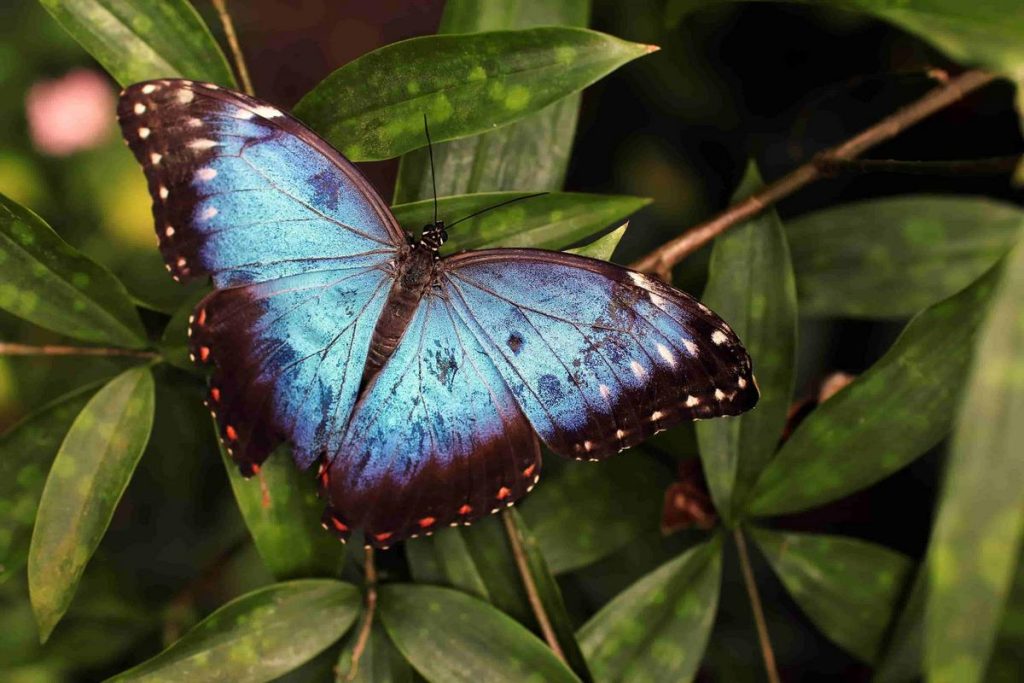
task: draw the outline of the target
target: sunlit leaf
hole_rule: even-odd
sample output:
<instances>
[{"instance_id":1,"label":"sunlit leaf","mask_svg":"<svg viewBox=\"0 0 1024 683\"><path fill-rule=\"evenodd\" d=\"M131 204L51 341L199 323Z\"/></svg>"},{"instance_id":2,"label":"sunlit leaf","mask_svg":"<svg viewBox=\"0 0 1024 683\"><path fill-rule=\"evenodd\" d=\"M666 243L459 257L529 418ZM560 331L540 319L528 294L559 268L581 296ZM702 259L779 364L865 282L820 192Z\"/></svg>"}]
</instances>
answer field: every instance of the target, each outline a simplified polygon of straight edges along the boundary
<instances>
[{"instance_id":1,"label":"sunlit leaf","mask_svg":"<svg viewBox=\"0 0 1024 683\"><path fill-rule=\"evenodd\" d=\"M750 529L752 536L795 601L824 634L857 657L869 663L876 660L884 637L911 575L913 563L904 555L864 541L834 536L781 532L758 529Z\"/></svg>"},{"instance_id":2,"label":"sunlit leaf","mask_svg":"<svg viewBox=\"0 0 1024 683\"><path fill-rule=\"evenodd\" d=\"M951 429L954 410L962 395L974 338L1000 271L997 266L962 292L923 311L910 322L888 352L866 372L819 407L804 420L768 466L753 489L747 511L750 515L771 515L798 511L834 500L870 485L903 467L938 443Z\"/></svg>"},{"instance_id":3,"label":"sunlit leaf","mask_svg":"<svg viewBox=\"0 0 1024 683\"><path fill-rule=\"evenodd\" d=\"M269 681L300 666L339 639L355 622L361 607L360 592L351 584L325 579L304 579L274 584L247 594L223 606L201 622L166 650L149 660L115 677L110 681L187 681L194 683L222 681L253 682Z\"/></svg>"},{"instance_id":4,"label":"sunlit leaf","mask_svg":"<svg viewBox=\"0 0 1024 683\"><path fill-rule=\"evenodd\" d=\"M395 202L406 202L430 197L434 180L441 194L448 195L501 190L558 190L562 187L574 137L579 106L579 93L561 99L538 112L510 125L465 139L436 144L433 150L436 178L432 178L430 162L426 149L413 150L402 157L394 194ZM445 5L438 33L453 34L550 26L587 27L591 0L518 0L514 2L494 2L490 0L449 0Z\"/></svg>"},{"instance_id":5,"label":"sunlit leaf","mask_svg":"<svg viewBox=\"0 0 1024 683\"><path fill-rule=\"evenodd\" d=\"M815 212L788 222L786 228L793 256L802 315L860 317L906 317L965 288L1005 255L1024 229L1024 210L1014 205L980 197L912 196L866 200Z\"/></svg>"},{"instance_id":6,"label":"sunlit leaf","mask_svg":"<svg viewBox=\"0 0 1024 683\"><path fill-rule=\"evenodd\" d=\"M696 429L704 471L719 514L728 522L740 512L751 487L772 456L786 420L793 388L796 342L797 307L795 285L786 236L776 211L770 209L716 239L710 262L708 282L702 300L732 326L751 356L761 396L757 406L746 414L727 420L710 420L697 423ZM759 173L752 165L735 196L736 200L746 198L763 185Z\"/></svg>"},{"instance_id":7,"label":"sunlit leaf","mask_svg":"<svg viewBox=\"0 0 1024 683\"><path fill-rule=\"evenodd\" d=\"M580 629L578 638L597 681L663 680L668 681L692 681L702 658L716 613L721 575L721 538L717 536L710 541L688 551L643 577L607 604Z\"/></svg>"},{"instance_id":8,"label":"sunlit leaf","mask_svg":"<svg viewBox=\"0 0 1024 683\"><path fill-rule=\"evenodd\" d=\"M1003 276L977 339L972 369L965 387L958 394L961 407L929 553L930 588L926 611L926 668L930 681L968 683L982 679L1018 564L1024 520L1024 460L1021 456L1024 439L1024 245L1017 246L1008 258Z\"/></svg>"},{"instance_id":9,"label":"sunlit leaf","mask_svg":"<svg viewBox=\"0 0 1024 683\"><path fill-rule=\"evenodd\" d=\"M43 7L123 86L148 79L181 77L212 82L236 88L234 77L224 56L203 20L188 1L180 0L39 0Z\"/></svg>"},{"instance_id":10,"label":"sunlit leaf","mask_svg":"<svg viewBox=\"0 0 1024 683\"><path fill-rule=\"evenodd\" d=\"M628 226L628 223L581 247L565 250L570 253L606 261L610 261Z\"/></svg>"},{"instance_id":11,"label":"sunlit leaf","mask_svg":"<svg viewBox=\"0 0 1024 683\"><path fill-rule=\"evenodd\" d=\"M386 159L425 145L424 114L428 118L432 139L440 141L473 135L517 120L583 88L626 63L653 50L650 46L623 41L608 35L582 29L550 27L529 30L418 37L390 45L363 56L332 73L301 100L294 112L352 160Z\"/></svg>"},{"instance_id":12,"label":"sunlit leaf","mask_svg":"<svg viewBox=\"0 0 1024 683\"><path fill-rule=\"evenodd\" d=\"M379 588L379 613L386 630L396 646L421 675L433 683L519 682L529 680L551 682L579 680L552 652L543 642L514 620L484 601L453 589L409 584L385 584Z\"/></svg>"},{"instance_id":13,"label":"sunlit leaf","mask_svg":"<svg viewBox=\"0 0 1024 683\"><path fill-rule=\"evenodd\" d=\"M85 257L66 243L35 214L0 195L0 307L33 323L62 334L88 341L138 349L146 344L146 337L129 295L122 284L104 268Z\"/></svg>"},{"instance_id":14,"label":"sunlit leaf","mask_svg":"<svg viewBox=\"0 0 1024 683\"><path fill-rule=\"evenodd\" d=\"M29 588L42 639L46 639L69 605L85 567L107 529L116 507L147 444L152 426L155 400L153 378L148 368L140 367L126 371L108 383L93 396L75 419L57 454L42 493L28 557Z\"/></svg>"}]
</instances>

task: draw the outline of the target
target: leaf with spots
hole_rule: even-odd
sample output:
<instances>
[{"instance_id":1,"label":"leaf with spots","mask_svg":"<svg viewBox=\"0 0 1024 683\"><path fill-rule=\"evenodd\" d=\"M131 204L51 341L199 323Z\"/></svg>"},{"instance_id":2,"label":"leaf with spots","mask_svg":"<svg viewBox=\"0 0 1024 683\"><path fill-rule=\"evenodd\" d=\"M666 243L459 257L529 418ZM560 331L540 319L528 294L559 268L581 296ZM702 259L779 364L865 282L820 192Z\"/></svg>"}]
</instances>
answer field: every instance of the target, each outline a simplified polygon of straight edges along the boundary
<instances>
[{"instance_id":1,"label":"leaf with spots","mask_svg":"<svg viewBox=\"0 0 1024 683\"><path fill-rule=\"evenodd\" d=\"M787 590L805 613L826 636L863 661L873 663L878 657L883 639L912 575L913 563L902 554L860 540L835 536L781 532L754 528L750 533Z\"/></svg>"},{"instance_id":2,"label":"leaf with spots","mask_svg":"<svg viewBox=\"0 0 1024 683\"><path fill-rule=\"evenodd\" d=\"M451 229L444 253L454 253L462 250L498 247L526 247L548 249L561 249L591 237L609 226L617 223L649 204L650 200L638 197L556 192L503 206L460 224ZM438 198L438 215L449 223L474 213L528 194L517 192L501 192ZM401 226L415 233L433 220L433 200L426 200L391 207Z\"/></svg>"},{"instance_id":3,"label":"leaf with spots","mask_svg":"<svg viewBox=\"0 0 1024 683\"><path fill-rule=\"evenodd\" d=\"M21 569L27 559L33 524L48 470L68 429L98 387L91 385L76 390L59 398L30 415L0 437L0 583Z\"/></svg>"},{"instance_id":4,"label":"leaf with spots","mask_svg":"<svg viewBox=\"0 0 1024 683\"><path fill-rule=\"evenodd\" d=\"M960 411L929 552L930 590L926 611L926 668L929 679L937 682L954 681L968 683L982 679L1018 565L1024 522L1024 460L1021 456L1024 439L1024 243L1011 252L987 316L978 335L974 359L965 391L961 392Z\"/></svg>"},{"instance_id":5,"label":"leaf with spots","mask_svg":"<svg viewBox=\"0 0 1024 683\"><path fill-rule=\"evenodd\" d=\"M1014 205L981 197L952 197L923 195L866 200L823 210L789 221L786 226L797 278L801 314L815 316L836 316L866 318L906 317L961 290L983 274L1011 248L1024 228L1024 211Z\"/></svg>"},{"instance_id":6,"label":"leaf with spots","mask_svg":"<svg viewBox=\"0 0 1024 683\"><path fill-rule=\"evenodd\" d=\"M335 683L412 683L417 679L411 666L404 658L391 641L378 619L371 627L370 634L353 676L352 667L352 657L359 635L357 630L353 630L346 639L335 668L336 674Z\"/></svg>"},{"instance_id":7,"label":"leaf with spots","mask_svg":"<svg viewBox=\"0 0 1024 683\"><path fill-rule=\"evenodd\" d=\"M324 503L317 496L314 478L296 468L285 447L278 448L263 464L258 474L248 479L244 478L221 445L221 453L236 501L265 566L278 579L337 575L345 558L345 546L320 526Z\"/></svg>"},{"instance_id":8,"label":"leaf with spots","mask_svg":"<svg viewBox=\"0 0 1024 683\"><path fill-rule=\"evenodd\" d=\"M189 681L195 683L222 681L270 681L300 666L341 638L357 619L361 606L360 590L350 584L326 579L305 579L274 584L239 597L215 611L167 649L151 659L109 680L114 681Z\"/></svg>"},{"instance_id":9,"label":"leaf with spots","mask_svg":"<svg viewBox=\"0 0 1024 683\"><path fill-rule=\"evenodd\" d=\"M123 372L98 391L76 417L60 447L43 488L28 556L29 594L44 641L70 605L84 569L107 529L119 501L147 444L152 426L155 400L153 377L147 367L138 367Z\"/></svg>"},{"instance_id":10,"label":"leaf with spots","mask_svg":"<svg viewBox=\"0 0 1024 683\"><path fill-rule=\"evenodd\" d=\"M537 489L521 503L521 512L552 572L560 574L585 567L615 552L649 529L657 529L662 511L662 499L665 489L673 480L672 472L639 449L619 457L593 463L562 463L549 465Z\"/></svg>"},{"instance_id":11,"label":"leaf with spots","mask_svg":"<svg viewBox=\"0 0 1024 683\"><path fill-rule=\"evenodd\" d=\"M150 79L181 77L211 82L230 87L238 87L226 59L203 20L187 0L134 0L128 3L121 0L39 0L42 5L83 48L99 62L123 86Z\"/></svg>"},{"instance_id":12,"label":"leaf with spots","mask_svg":"<svg viewBox=\"0 0 1024 683\"><path fill-rule=\"evenodd\" d=\"M328 76L299 102L294 113L354 161L390 158L426 145L422 117L428 117L432 139L442 141L468 136L511 123L589 85L624 64L655 49L650 46L627 42L601 33L580 29L550 27L525 30L419 37L386 46L357 59Z\"/></svg>"},{"instance_id":13,"label":"leaf with spots","mask_svg":"<svg viewBox=\"0 0 1024 683\"><path fill-rule=\"evenodd\" d=\"M519 682L523 681L570 682L579 680L539 639L514 620L483 601L458 591L439 587L405 584L387 584L380 587L378 609L384 627L398 649L420 674L433 683Z\"/></svg>"},{"instance_id":14,"label":"leaf with spots","mask_svg":"<svg viewBox=\"0 0 1024 683\"><path fill-rule=\"evenodd\" d=\"M753 491L747 507L747 514L765 516L799 511L832 501L868 486L892 474L935 446L950 430L955 407L961 397L975 336L1000 271L998 265L958 294L923 311L910 322L888 352L862 375L812 412L794 432L762 474Z\"/></svg>"},{"instance_id":15,"label":"leaf with spots","mask_svg":"<svg viewBox=\"0 0 1024 683\"><path fill-rule=\"evenodd\" d=\"M663 680L668 681L689 681L693 679L702 659L716 614L721 576L721 537L717 534L709 541L689 550L640 579L609 602L581 628L578 635L585 655L598 681Z\"/></svg>"},{"instance_id":16,"label":"leaf with spots","mask_svg":"<svg viewBox=\"0 0 1024 683\"><path fill-rule=\"evenodd\" d=\"M66 243L38 216L0 194L0 308L40 326L81 340L130 348L140 348L146 345L146 337L137 313L124 286L107 270L90 260Z\"/></svg>"},{"instance_id":17,"label":"leaf with spots","mask_svg":"<svg viewBox=\"0 0 1024 683\"><path fill-rule=\"evenodd\" d=\"M618 228L581 247L566 250L567 252L600 260L611 261L612 257L628 226L627 222Z\"/></svg>"},{"instance_id":18,"label":"leaf with spots","mask_svg":"<svg viewBox=\"0 0 1024 683\"><path fill-rule=\"evenodd\" d=\"M517 189L548 190L561 189L568 164L577 123L580 95L574 93L515 123L468 138L434 145L433 154L437 179L432 178L430 159L425 148L412 151L402 157L394 195L396 203L431 197L434 180L442 195ZM489 0L446 1L438 33L454 34L545 26L570 26L586 28L590 13L590 0L522 0L500 3Z\"/></svg>"},{"instance_id":19,"label":"leaf with spots","mask_svg":"<svg viewBox=\"0 0 1024 683\"><path fill-rule=\"evenodd\" d=\"M702 300L731 325L751 356L761 396L757 406L751 411L732 419L697 422L696 429L705 474L719 514L727 523L742 512L743 504L757 478L774 454L786 420L793 389L797 328L796 291L786 236L777 213L771 209L716 238L710 262L708 282ZM751 165L734 199L744 199L764 185L755 166Z\"/></svg>"}]
</instances>

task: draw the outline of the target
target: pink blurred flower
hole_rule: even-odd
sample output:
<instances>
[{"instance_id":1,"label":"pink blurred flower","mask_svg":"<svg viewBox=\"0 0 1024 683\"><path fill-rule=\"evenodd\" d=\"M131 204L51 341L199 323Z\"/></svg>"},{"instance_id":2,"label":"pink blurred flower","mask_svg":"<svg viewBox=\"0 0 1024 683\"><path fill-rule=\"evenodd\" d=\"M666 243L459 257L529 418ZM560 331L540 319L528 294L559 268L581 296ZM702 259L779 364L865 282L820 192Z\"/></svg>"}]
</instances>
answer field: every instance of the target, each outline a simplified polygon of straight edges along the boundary
<instances>
[{"instance_id":1,"label":"pink blurred flower","mask_svg":"<svg viewBox=\"0 0 1024 683\"><path fill-rule=\"evenodd\" d=\"M97 71L86 69L76 69L57 79L39 81L32 85L26 97L26 112L31 138L36 148L46 154L61 156L98 146L105 141L113 129L113 115L115 104L115 94L107 79Z\"/></svg>"}]
</instances>

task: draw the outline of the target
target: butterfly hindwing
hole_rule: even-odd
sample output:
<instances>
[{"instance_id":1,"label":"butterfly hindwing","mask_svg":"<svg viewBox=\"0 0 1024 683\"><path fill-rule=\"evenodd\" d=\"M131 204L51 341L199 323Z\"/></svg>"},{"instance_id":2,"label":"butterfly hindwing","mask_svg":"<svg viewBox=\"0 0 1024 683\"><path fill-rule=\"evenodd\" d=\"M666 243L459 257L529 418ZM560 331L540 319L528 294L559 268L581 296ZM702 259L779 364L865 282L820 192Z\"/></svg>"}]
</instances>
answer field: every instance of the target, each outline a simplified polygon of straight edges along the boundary
<instances>
[{"instance_id":1,"label":"butterfly hindwing","mask_svg":"<svg viewBox=\"0 0 1024 683\"><path fill-rule=\"evenodd\" d=\"M413 534L428 533L453 523L467 523L516 501L536 483L540 473L539 445L532 429L482 346L442 297L433 291L425 296L393 355L358 402L340 447L330 462L328 526L345 535L354 525L365 529L368 542L384 547Z\"/></svg>"},{"instance_id":2,"label":"butterfly hindwing","mask_svg":"<svg viewBox=\"0 0 1024 683\"><path fill-rule=\"evenodd\" d=\"M183 80L159 80L132 85L123 92L117 112L124 136L147 175L160 247L169 271L179 280L210 274L218 287L262 281L314 270L382 263L393 258L396 248L406 239L382 200L351 163L294 118L258 100L212 85Z\"/></svg>"},{"instance_id":3,"label":"butterfly hindwing","mask_svg":"<svg viewBox=\"0 0 1024 683\"><path fill-rule=\"evenodd\" d=\"M695 299L645 276L608 263L564 253L524 249L493 249L455 255L444 262L445 288L457 313L478 337L534 428L551 449L560 454L581 459L597 459L613 454L681 421L738 414L753 407L758 397L749 358L729 326Z\"/></svg>"}]
</instances>

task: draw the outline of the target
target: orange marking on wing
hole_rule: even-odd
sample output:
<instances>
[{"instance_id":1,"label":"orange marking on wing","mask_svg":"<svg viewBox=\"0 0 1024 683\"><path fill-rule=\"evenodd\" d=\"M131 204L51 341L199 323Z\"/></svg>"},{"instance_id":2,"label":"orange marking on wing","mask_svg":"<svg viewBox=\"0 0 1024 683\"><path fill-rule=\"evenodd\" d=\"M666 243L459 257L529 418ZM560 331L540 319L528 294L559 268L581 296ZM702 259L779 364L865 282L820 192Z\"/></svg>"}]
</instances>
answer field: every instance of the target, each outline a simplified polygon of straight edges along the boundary
<instances>
[{"instance_id":1,"label":"orange marking on wing","mask_svg":"<svg viewBox=\"0 0 1024 683\"><path fill-rule=\"evenodd\" d=\"M464 504L459 508L458 513L461 515L467 515L471 513L473 509L470 505Z\"/></svg>"},{"instance_id":2,"label":"orange marking on wing","mask_svg":"<svg viewBox=\"0 0 1024 683\"><path fill-rule=\"evenodd\" d=\"M374 534L374 538L378 541L385 541L390 538L394 534L391 532L384 532L382 533Z\"/></svg>"},{"instance_id":3,"label":"orange marking on wing","mask_svg":"<svg viewBox=\"0 0 1024 683\"><path fill-rule=\"evenodd\" d=\"M496 497L499 500L503 500L507 498L511 495L511 491L509 488L502 486L499 490Z\"/></svg>"},{"instance_id":4,"label":"orange marking on wing","mask_svg":"<svg viewBox=\"0 0 1024 683\"><path fill-rule=\"evenodd\" d=\"M205 325L207 315L206 312L206 308L201 308L197 318L197 322L199 326Z\"/></svg>"},{"instance_id":5,"label":"orange marking on wing","mask_svg":"<svg viewBox=\"0 0 1024 683\"><path fill-rule=\"evenodd\" d=\"M210 397L215 403L220 401L221 394L219 389L213 386L210 391Z\"/></svg>"},{"instance_id":6,"label":"orange marking on wing","mask_svg":"<svg viewBox=\"0 0 1024 683\"><path fill-rule=\"evenodd\" d=\"M423 518L418 521L418 525L422 528L426 528L432 526L437 520L433 517L428 516Z\"/></svg>"},{"instance_id":7,"label":"orange marking on wing","mask_svg":"<svg viewBox=\"0 0 1024 683\"><path fill-rule=\"evenodd\" d=\"M337 530L341 532L345 532L349 531L349 527L342 522L336 518L332 518L332 522L334 526Z\"/></svg>"},{"instance_id":8,"label":"orange marking on wing","mask_svg":"<svg viewBox=\"0 0 1024 683\"><path fill-rule=\"evenodd\" d=\"M209 357L210 353L210 348L205 346L201 346L199 350L199 354L201 362L206 362Z\"/></svg>"},{"instance_id":9,"label":"orange marking on wing","mask_svg":"<svg viewBox=\"0 0 1024 683\"><path fill-rule=\"evenodd\" d=\"M523 471L523 477L529 478L534 472L536 468L536 464L532 464Z\"/></svg>"},{"instance_id":10,"label":"orange marking on wing","mask_svg":"<svg viewBox=\"0 0 1024 683\"><path fill-rule=\"evenodd\" d=\"M225 429L225 433L228 440L233 441L237 441L238 435L236 431L232 425L227 425Z\"/></svg>"}]
</instances>

